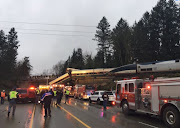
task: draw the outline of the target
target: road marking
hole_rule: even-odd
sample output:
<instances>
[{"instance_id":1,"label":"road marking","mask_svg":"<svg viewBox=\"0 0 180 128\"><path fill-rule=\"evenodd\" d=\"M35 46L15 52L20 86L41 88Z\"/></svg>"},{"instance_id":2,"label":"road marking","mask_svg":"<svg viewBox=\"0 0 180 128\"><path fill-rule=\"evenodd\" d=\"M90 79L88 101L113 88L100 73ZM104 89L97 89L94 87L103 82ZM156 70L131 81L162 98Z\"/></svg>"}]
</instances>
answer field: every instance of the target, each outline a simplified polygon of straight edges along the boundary
<instances>
[{"instance_id":1,"label":"road marking","mask_svg":"<svg viewBox=\"0 0 180 128\"><path fill-rule=\"evenodd\" d=\"M59 107L71 116L75 119L86 127L88 128L92 128L89 126L78 118L71 113L67 110L59 105L56 105Z\"/></svg>"},{"instance_id":2,"label":"road marking","mask_svg":"<svg viewBox=\"0 0 180 128\"><path fill-rule=\"evenodd\" d=\"M154 128L158 128L158 127L148 124L142 122L138 122L141 124Z\"/></svg>"},{"instance_id":3,"label":"road marking","mask_svg":"<svg viewBox=\"0 0 180 128\"><path fill-rule=\"evenodd\" d=\"M33 120L36 107L36 106L35 104L32 112L32 114L30 124L29 128L32 128Z\"/></svg>"}]
</instances>

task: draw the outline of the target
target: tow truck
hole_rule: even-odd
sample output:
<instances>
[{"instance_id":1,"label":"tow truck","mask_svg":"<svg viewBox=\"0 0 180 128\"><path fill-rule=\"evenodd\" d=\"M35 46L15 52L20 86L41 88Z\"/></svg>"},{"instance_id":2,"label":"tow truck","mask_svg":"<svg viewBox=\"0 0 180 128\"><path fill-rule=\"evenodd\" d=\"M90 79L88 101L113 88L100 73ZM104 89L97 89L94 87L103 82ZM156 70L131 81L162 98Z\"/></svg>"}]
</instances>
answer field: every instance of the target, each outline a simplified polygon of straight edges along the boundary
<instances>
[{"instance_id":1,"label":"tow truck","mask_svg":"<svg viewBox=\"0 0 180 128\"><path fill-rule=\"evenodd\" d=\"M160 116L168 127L175 128L179 128L180 126L180 77L175 77L177 78L166 78L156 79L152 81L148 80L138 79L133 79L116 81L116 103L118 103L122 108L122 112L127 115L128 115L130 111L135 111Z\"/></svg>"}]
</instances>

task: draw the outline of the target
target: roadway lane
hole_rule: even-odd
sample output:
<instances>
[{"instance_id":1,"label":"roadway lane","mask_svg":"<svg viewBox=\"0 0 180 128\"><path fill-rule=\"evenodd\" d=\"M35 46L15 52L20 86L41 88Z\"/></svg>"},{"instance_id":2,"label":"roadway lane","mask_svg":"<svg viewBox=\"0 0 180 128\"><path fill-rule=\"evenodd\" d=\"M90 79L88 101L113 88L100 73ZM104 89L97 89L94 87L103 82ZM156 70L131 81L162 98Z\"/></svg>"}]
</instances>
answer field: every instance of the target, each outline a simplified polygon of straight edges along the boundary
<instances>
[{"instance_id":1,"label":"roadway lane","mask_svg":"<svg viewBox=\"0 0 180 128\"><path fill-rule=\"evenodd\" d=\"M29 128L29 124L31 119L33 108L34 105L32 104L17 104L16 111L14 116L13 117L11 112L9 117L7 117L8 106L8 102L6 101L2 106L0 103L0 127L3 128Z\"/></svg>"},{"instance_id":2,"label":"roadway lane","mask_svg":"<svg viewBox=\"0 0 180 128\"><path fill-rule=\"evenodd\" d=\"M92 104L90 104L86 101L82 101L71 98L69 103L68 105L62 104L61 106L63 107L70 112L87 124L92 127L101 128L99 127L110 128L112 127L117 128L141 128L166 128L163 122L158 118L157 117L144 114L140 113L132 113L132 114L128 116L124 116L120 108L118 108L115 106L109 106L107 107L107 111L103 112L103 107L94 103Z\"/></svg>"},{"instance_id":3,"label":"roadway lane","mask_svg":"<svg viewBox=\"0 0 180 128\"><path fill-rule=\"evenodd\" d=\"M39 105L36 105L36 107L33 120L32 123L32 128L55 128L59 127L66 128L72 128L76 127L78 128L83 127L83 125L77 122L70 116L65 112L60 109L55 105L52 105L51 108L51 115L53 116L45 118L44 117L44 111L43 106Z\"/></svg>"},{"instance_id":4,"label":"roadway lane","mask_svg":"<svg viewBox=\"0 0 180 128\"><path fill-rule=\"evenodd\" d=\"M36 105L35 107L32 103L26 104L17 104L17 109L16 113L14 117L10 116L11 117L7 118L7 109L8 105L7 101L4 105L0 105L0 127L9 128L55 128L59 127L66 128L91 128L89 127L96 128L165 128L165 127L162 121L155 117L152 118L151 116L139 113L132 114L129 116L124 116L120 110L120 109L115 106L114 107L110 106L108 106L107 111L104 112L101 105L96 105L95 103L91 104L90 104L86 101L82 101L71 98L69 104L63 104L64 99L59 107L53 104L51 107L52 113L52 117L50 117L44 118L44 110L41 105Z\"/></svg>"}]
</instances>

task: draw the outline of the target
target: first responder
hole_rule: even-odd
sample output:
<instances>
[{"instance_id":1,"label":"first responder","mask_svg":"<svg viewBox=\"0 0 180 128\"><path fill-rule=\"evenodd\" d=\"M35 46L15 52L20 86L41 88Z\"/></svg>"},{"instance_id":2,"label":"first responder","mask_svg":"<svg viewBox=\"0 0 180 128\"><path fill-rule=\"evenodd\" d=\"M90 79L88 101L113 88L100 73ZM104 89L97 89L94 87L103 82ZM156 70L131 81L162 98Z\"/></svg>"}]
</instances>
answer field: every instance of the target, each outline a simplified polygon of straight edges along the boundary
<instances>
[{"instance_id":1,"label":"first responder","mask_svg":"<svg viewBox=\"0 0 180 128\"><path fill-rule=\"evenodd\" d=\"M41 100L44 104L45 113L44 117L47 117L47 111L48 109L48 113L51 118L51 111L50 106L52 97L52 93L50 91L49 93L47 89L41 98Z\"/></svg>"},{"instance_id":2,"label":"first responder","mask_svg":"<svg viewBox=\"0 0 180 128\"><path fill-rule=\"evenodd\" d=\"M109 97L107 93L108 92L104 92L104 94L102 95L103 101L104 112L105 110L106 112L106 108Z\"/></svg>"},{"instance_id":3,"label":"first responder","mask_svg":"<svg viewBox=\"0 0 180 128\"><path fill-rule=\"evenodd\" d=\"M53 92L54 96L53 99L56 100L57 96L57 92L55 88ZM55 103L55 101L53 101L53 104L58 104L56 103L58 102Z\"/></svg>"},{"instance_id":4,"label":"first responder","mask_svg":"<svg viewBox=\"0 0 180 128\"><path fill-rule=\"evenodd\" d=\"M8 118L11 111L11 107L13 107L13 111L12 115L14 116L16 107L16 100L18 96L18 93L14 87L11 92L10 90L9 97L9 103L8 114Z\"/></svg>"},{"instance_id":5,"label":"first responder","mask_svg":"<svg viewBox=\"0 0 180 128\"><path fill-rule=\"evenodd\" d=\"M38 104L38 102L40 99L40 91L38 87L37 86L36 93L36 99L35 103Z\"/></svg>"},{"instance_id":6,"label":"first responder","mask_svg":"<svg viewBox=\"0 0 180 128\"><path fill-rule=\"evenodd\" d=\"M6 96L5 91L4 89L1 93L1 104L5 103L4 102L5 96Z\"/></svg>"},{"instance_id":7,"label":"first responder","mask_svg":"<svg viewBox=\"0 0 180 128\"><path fill-rule=\"evenodd\" d=\"M63 96L63 92L61 88L60 90L57 91L57 104L56 105L61 103L61 100Z\"/></svg>"},{"instance_id":8,"label":"first responder","mask_svg":"<svg viewBox=\"0 0 180 128\"><path fill-rule=\"evenodd\" d=\"M57 91L55 90L53 91L54 95L54 97L55 99L57 95Z\"/></svg>"},{"instance_id":9,"label":"first responder","mask_svg":"<svg viewBox=\"0 0 180 128\"><path fill-rule=\"evenodd\" d=\"M69 104L69 95L70 91L67 89L66 88L65 95L65 105L67 101Z\"/></svg>"}]
</instances>

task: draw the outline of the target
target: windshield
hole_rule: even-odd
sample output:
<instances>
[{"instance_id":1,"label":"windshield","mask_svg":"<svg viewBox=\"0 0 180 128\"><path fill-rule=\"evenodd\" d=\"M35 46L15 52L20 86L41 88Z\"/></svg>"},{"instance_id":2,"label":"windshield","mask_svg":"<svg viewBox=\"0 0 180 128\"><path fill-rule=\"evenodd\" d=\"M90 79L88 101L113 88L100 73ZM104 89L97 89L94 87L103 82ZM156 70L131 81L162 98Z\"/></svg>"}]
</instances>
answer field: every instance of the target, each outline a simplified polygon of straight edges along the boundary
<instances>
[{"instance_id":1,"label":"windshield","mask_svg":"<svg viewBox=\"0 0 180 128\"><path fill-rule=\"evenodd\" d=\"M17 90L18 94L26 94L27 92L27 90Z\"/></svg>"},{"instance_id":2,"label":"windshield","mask_svg":"<svg viewBox=\"0 0 180 128\"><path fill-rule=\"evenodd\" d=\"M105 94L103 93L105 92L100 92L101 95Z\"/></svg>"},{"instance_id":3,"label":"windshield","mask_svg":"<svg viewBox=\"0 0 180 128\"><path fill-rule=\"evenodd\" d=\"M113 95L113 93L111 92L105 92L109 95Z\"/></svg>"}]
</instances>

